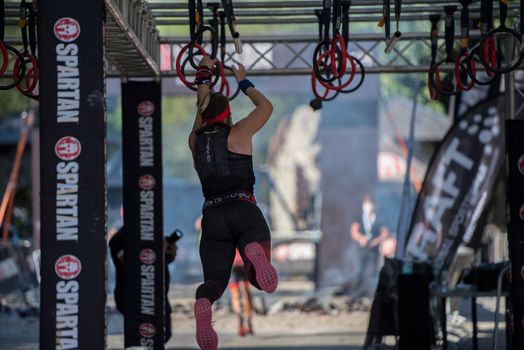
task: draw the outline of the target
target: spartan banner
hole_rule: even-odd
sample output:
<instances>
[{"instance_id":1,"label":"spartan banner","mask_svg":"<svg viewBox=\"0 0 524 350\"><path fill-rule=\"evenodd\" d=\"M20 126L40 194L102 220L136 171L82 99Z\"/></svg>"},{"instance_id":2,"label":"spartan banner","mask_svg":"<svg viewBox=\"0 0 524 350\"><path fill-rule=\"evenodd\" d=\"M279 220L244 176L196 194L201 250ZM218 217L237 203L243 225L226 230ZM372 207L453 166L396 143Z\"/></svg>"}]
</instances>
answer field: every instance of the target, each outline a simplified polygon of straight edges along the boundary
<instances>
[{"instance_id":1,"label":"spartan banner","mask_svg":"<svg viewBox=\"0 0 524 350\"><path fill-rule=\"evenodd\" d=\"M161 85L155 82L129 82L122 85L123 176L125 244L125 288L126 292L125 307L125 346L144 346L149 349L164 349L164 264L163 241L162 168L161 112Z\"/></svg>"},{"instance_id":2,"label":"spartan banner","mask_svg":"<svg viewBox=\"0 0 524 350\"><path fill-rule=\"evenodd\" d=\"M450 130L442 141L431 162L412 218L406 249L406 256L418 261L431 263L437 274L449 266L459 245L463 242L467 244L472 240L479 219L488 203L494 183L503 163L504 155L504 97L500 96L480 103L468 111Z\"/></svg>"},{"instance_id":3,"label":"spartan banner","mask_svg":"<svg viewBox=\"0 0 524 350\"><path fill-rule=\"evenodd\" d=\"M106 172L105 149L106 140L103 41L103 0L76 1L56 0L43 0L39 2L38 28L40 41L38 46L40 66L40 103L41 223L41 299L40 350L62 349L105 349L106 256L106 196L105 188Z\"/></svg>"},{"instance_id":4,"label":"spartan banner","mask_svg":"<svg viewBox=\"0 0 524 350\"><path fill-rule=\"evenodd\" d=\"M506 129L508 153L508 183L507 196L509 212L507 225L508 231L509 251L511 271L510 297L513 316L512 343L512 349L524 349L524 235L524 128L524 120L508 120Z\"/></svg>"}]
</instances>

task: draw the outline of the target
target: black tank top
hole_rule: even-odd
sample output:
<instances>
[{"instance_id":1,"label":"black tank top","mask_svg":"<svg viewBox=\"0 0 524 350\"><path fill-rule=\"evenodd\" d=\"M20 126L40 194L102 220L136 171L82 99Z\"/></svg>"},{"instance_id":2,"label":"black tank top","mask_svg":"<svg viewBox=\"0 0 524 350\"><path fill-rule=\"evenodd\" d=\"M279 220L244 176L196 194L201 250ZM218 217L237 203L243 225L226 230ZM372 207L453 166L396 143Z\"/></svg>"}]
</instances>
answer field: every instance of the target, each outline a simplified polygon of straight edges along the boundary
<instances>
[{"instance_id":1,"label":"black tank top","mask_svg":"<svg viewBox=\"0 0 524 350\"><path fill-rule=\"evenodd\" d=\"M255 182L255 177L253 169L252 155L243 155L228 151L227 140L231 127L221 124L200 131L197 135L195 151L195 167L201 183L204 196L207 200L214 197L230 193L241 191L246 191L252 193Z\"/></svg>"}]
</instances>

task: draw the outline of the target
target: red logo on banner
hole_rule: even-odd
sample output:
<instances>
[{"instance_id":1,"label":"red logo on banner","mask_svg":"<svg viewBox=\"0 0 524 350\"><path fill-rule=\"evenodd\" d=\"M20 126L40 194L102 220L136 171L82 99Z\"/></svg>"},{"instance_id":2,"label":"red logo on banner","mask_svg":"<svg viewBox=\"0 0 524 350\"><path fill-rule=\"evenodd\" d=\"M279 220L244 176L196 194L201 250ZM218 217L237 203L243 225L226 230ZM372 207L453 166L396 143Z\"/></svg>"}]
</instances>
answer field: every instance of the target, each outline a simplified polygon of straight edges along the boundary
<instances>
[{"instance_id":1,"label":"red logo on banner","mask_svg":"<svg viewBox=\"0 0 524 350\"><path fill-rule=\"evenodd\" d=\"M80 33L80 26L78 22L74 19L67 17L59 19L54 26L54 33L57 38L63 42L71 42L77 39Z\"/></svg>"},{"instance_id":2,"label":"red logo on banner","mask_svg":"<svg viewBox=\"0 0 524 350\"><path fill-rule=\"evenodd\" d=\"M140 261L145 264L153 264L156 260L156 255L154 251L150 249L147 248L140 251L139 256Z\"/></svg>"},{"instance_id":3,"label":"red logo on banner","mask_svg":"<svg viewBox=\"0 0 524 350\"><path fill-rule=\"evenodd\" d=\"M139 115L145 117L151 116L154 112L155 110L155 106L151 101L145 100L147 101L143 101L138 105L137 110Z\"/></svg>"},{"instance_id":4,"label":"red logo on banner","mask_svg":"<svg viewBox=\"0 0 524 350\"><path fill-rule=\"evenodd\" d=\"M72 255L64 255L57 259L55 266L55 271L58 276L64 280L68 280L76 278L80 274L81 270L81 262L76 256Z\"/></svg>"},{"instance_id":5,"label":"red logo on banner","mask_svg":"<svg viewBox=\"0 0 524 350\"><path fill-rule=\"evenodd\" d=\"M521 174L524 175L524 155L523 155L519 158L518 163L518 167Z\"/></svg>"},{"instance_id":6,"label":"red logo on banner","mask_svg":"<svg viewBox=\"0 0 524 350\"><path fill-rule=\"evenodd\" d=\"M156 334L156 330L154 326L150 323L142 323L139 327L139 332L142 336L146 338L150 338L154 336Z\"/></svg>"},{"instance_id":7,"label":"red logo on banner","mask_svg":"<svg viewBox=\"0 0 524 350\"><path fill-rule=\"evenodd\" d=\"M66 136L57 141L55 145L55 152L57 156L61 159L65 161L70 161L76 159L79 155L81 151L81 145L78 139L74 137L70 136Z\"/></svg>"},{"instance_id":8,"label":"red logo on banner","mask_svg":"<svg viewBox=\"0 0 524 350\"><path fill-rule=\"evenodd\" d=\"M144 175L139 178L139 187L143 190L152 190L155 186L156 182L154 177L151 175Z\"/></svg>"}]
</instances>

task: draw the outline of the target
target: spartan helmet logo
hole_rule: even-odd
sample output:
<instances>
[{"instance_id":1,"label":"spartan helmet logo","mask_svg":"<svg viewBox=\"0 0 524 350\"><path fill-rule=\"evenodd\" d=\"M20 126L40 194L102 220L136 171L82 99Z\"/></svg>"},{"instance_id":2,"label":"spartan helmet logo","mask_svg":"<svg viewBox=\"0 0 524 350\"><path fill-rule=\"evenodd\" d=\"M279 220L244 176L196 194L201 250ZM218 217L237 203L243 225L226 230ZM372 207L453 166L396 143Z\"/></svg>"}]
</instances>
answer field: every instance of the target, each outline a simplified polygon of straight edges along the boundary
<instances>
[{"instance_id":1,"label":"spartan helmet logo","mask_svg":"<svg viewBox=\"0 0 524 350\"><path fill-rule=\"evenodd\" d=\"M151 101L147 100L145 101L143 101L138 105L137 110L139 115L143 117L147 117L152 115L153 114L155 110L155 106Z\"/></svg>"},{"instance_id":2,"label":"spartan helmet logo","mask_svg":"<svg viewBox=\"0 0 524 350\"><path fill-rule=\"evenodd\" d=\"M63 42L71 42L77 39L80 33L80 26L78 22L72 18L67 17L59 19L55 24L54 27L54 33L57 38Z\"/></svg>"},{"instance_id":3,"label":"spartan helmet logo","mask_svg":"<svg viewBox=\"0 0 524 350\"><path fill-rule=\"evenodd\" d=\"M139 332L142 337L147 338L152 338L156 333L156 328L150 323L141 323L139 327Z\"/></svg>"},{"instance_id":4,"label":"spartan helmet logo","mask_svg":"<svg viewBox=\"0 0 524 350\"><path fill-rule=\"evenodd\" d=\"M151 175L144 175L139 178L139 187L143 190L152 190L155 186L156 182L154 177Z\"/></svg>"},{"instance_id":5,"label":"spartan helmet logo","mask_svg":"<svg viewBox=\"0 0 524 350\"><path fill-rule=\"evenodd\" d=\"M524 155L523 155L519 158L518 163L518 168L521 174L524 175Z\"/></svg>"},{"instance_id":6,"label":"spartan helmet logo","mask_svg":"<svg viewBox=\"0 0 524 350\"><path fill-rule=\"evenodd\" d=\"M76 256L72 255L63 255L56 261L55 266L55 271L58 276L63 279L68 280L76 278L79 274L81 270L81 262Z\"/></svg>"},{"instance_id":7,"label":"spartan helmet logo","mask_svg":"<svg viewBox=\"0 0 524 350\"><path fill-rule=\"evenodd\" d=\"M140 251L139 256L140 261L145 264L153 264L156 260L156 255L154 251L150 249L147 248Z\"/></svg>"},{"instance_id":8,"label":"spartan helmet logo","mask_svg":"<svg viewBox=\"0 0 524 350\"><path fill-rule=\"evenodd\" d=\"M81 145L78 139L74 137L70 136L66 136L61 138L55 145L55 152L57 156L61 159L65 161L70 161L76 159L79 155L81 151Z\"/></svg>"}]
</instances>

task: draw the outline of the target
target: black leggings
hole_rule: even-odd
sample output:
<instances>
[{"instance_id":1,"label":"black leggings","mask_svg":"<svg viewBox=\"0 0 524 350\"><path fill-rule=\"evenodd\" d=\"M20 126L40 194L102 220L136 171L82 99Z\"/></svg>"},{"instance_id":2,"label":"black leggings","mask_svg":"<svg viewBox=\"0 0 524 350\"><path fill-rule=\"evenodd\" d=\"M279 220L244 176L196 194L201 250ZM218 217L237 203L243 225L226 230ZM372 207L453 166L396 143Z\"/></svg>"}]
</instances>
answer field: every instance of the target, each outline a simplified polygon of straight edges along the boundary
<instances>
[{"instance_id":1,"label":"black leggings","mask_svg":"<svg viewBox=\"0 0 524 350\"><path fill-rule=\"evenodd\" d=\"M252 285L260 289L256 281L254 268L244 254L244 248L248 243L259 242L264 249L266 255L270 260L270 233L269 228L258 206L250 202L244 201L237 201L224 204L205 210L202 221L202 235L200 243L200 254L204 276L204 283L197 288L196 298L206 298L213 302L220 298L228 284L232 268L236 247L238 247L245 266L248 278Z\"/></svg>"}]
</instances>

